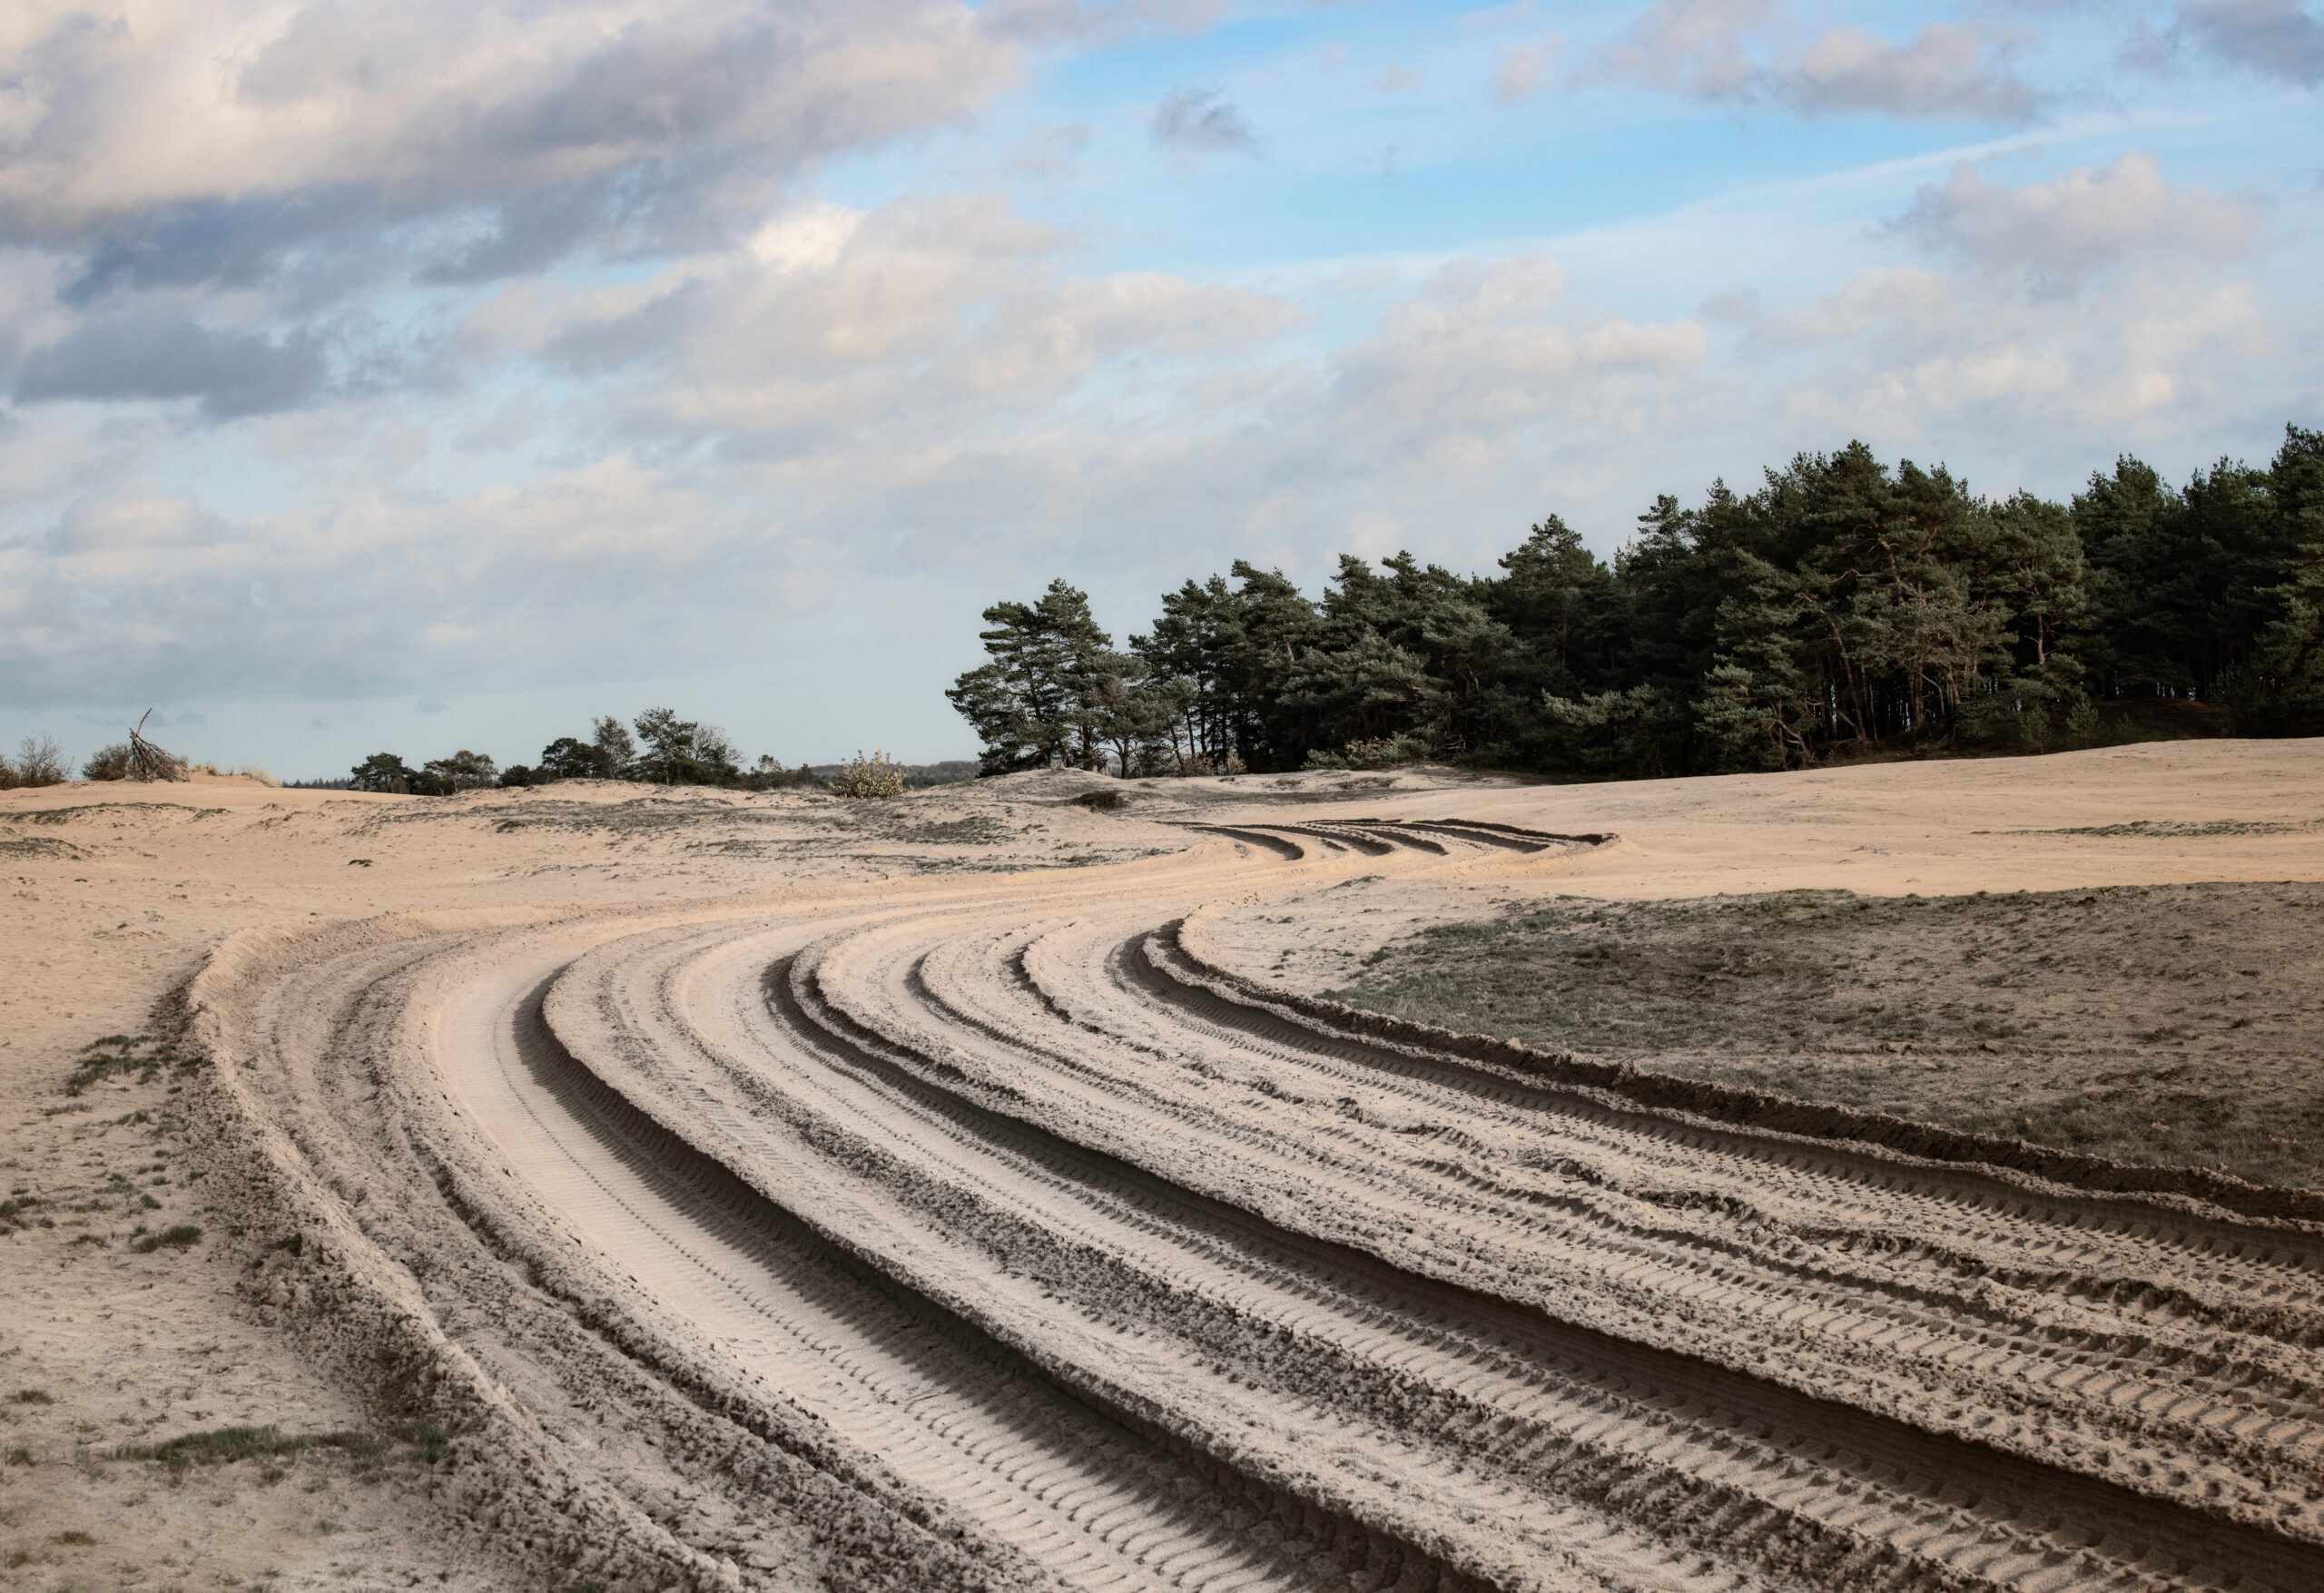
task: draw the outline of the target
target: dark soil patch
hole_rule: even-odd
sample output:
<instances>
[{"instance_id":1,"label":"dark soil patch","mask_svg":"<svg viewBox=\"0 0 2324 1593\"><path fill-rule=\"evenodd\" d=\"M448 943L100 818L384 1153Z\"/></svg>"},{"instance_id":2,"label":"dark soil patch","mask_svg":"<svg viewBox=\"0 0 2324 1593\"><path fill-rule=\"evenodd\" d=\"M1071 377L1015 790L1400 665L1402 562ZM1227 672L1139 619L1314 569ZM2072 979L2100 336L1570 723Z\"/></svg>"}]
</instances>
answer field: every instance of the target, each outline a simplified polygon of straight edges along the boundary
<instances>
[{"instance_id":1,"label":"dark soil patch","mask_svg":"<svg viewBox=\"0 0 2324 1593\"><path fill-rule=\"evenodd\" d=\"M2231 884L1941 898L1869 898L1837 890L1649 903L1564 899L1520 917L1435 928L1378 951L1334 999L1456 1029L1491 1034L1706 1080L1745 1085L2136 1162L2218 1166L2253 1181L2324 1186L2324 886Z\"/></svg>"}]
</instances>

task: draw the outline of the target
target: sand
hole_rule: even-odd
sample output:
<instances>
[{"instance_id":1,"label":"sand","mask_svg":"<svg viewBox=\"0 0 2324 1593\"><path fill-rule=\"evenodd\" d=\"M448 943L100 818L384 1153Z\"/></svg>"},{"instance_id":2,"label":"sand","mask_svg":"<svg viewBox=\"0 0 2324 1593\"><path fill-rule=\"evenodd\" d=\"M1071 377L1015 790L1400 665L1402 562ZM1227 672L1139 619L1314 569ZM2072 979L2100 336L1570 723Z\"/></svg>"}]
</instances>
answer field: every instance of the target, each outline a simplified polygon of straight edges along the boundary
<instances>
[{"instance_id":1,"label":"sand","mask_svg":"<svg viewBox=\"0 0 2324 1593\"><path fill-rule=\"evenodd\" d=\"M0 847L16 908L0 934L0 1070L11 1197L0 1382L43 1397L1 1406L0 1548L30 1586L1042 1587L2308 1587L2324 1584L2317 1214L2211 1174L2124 1182L2105 1158L2044 1161L1846 1116L1780 1116L1748 1095L1361 1022L1305 998L1417 929L1586 897L1641 901L1803 889L1922 894L2317 880L2324 744L2238 742L1680 782L1550 788L1438 772L1137 784L1028 775L876 804L584 784L442 800L283 792L237 780L0 793ZM172 1466L115 1454L234 1424L340 1440L268 1460ZM153 1034L160 1063L66 1086L92 1041ZM177 1224L199 1240L138 1250Z\"/></svg>"}]
</instances>

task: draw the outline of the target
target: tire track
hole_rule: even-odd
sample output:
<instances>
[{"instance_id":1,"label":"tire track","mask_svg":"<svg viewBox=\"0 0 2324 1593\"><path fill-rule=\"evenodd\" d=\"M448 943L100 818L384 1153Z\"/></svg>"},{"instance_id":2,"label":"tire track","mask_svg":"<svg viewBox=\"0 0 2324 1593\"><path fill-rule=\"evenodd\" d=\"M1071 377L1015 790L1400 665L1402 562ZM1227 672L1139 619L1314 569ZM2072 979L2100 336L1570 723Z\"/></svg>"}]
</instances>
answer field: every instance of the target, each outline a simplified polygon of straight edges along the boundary
<instances>
[{"instance_id":1,"label":"tire track","mask_svg":"<svg viewBox=\"0 0 2324 1593\"><path fill-rule=\"evenodd\" d=\"M1374 870L1465 869L1600 841L1462 820L1387 817L1192 826L1212 843L1118 880L1102 870L719 910L669 909L539 927L455 926L307 964L254 991L243 1027L267 1038L254 1096L295 1136L310 1173L410 1275L566 1464L596 1472L664 1532L673 1562L753 1583L812 1510L819 1541L861 1586L1423 1589L2305 1589L2324 1586L2324 1245L2313 1230L1660 1111L1401 1036L1345 1032L1236 983L1180 942L1179 922L1227 895L1290 895Z\"/></svg>"}]
</instances>

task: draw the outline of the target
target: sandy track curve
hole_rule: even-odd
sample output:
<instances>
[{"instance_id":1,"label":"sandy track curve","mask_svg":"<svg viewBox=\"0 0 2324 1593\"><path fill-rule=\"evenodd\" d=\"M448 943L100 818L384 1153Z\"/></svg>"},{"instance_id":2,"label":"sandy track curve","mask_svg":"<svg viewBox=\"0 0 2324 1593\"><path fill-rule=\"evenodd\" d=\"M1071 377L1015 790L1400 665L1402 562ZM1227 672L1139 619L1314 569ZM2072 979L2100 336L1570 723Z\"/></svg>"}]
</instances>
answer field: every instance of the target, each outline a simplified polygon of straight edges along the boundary
<instances>
[{"instance_id":1,"label":"sandy track curve","mask_svg":"<svg viewBox=\"0 0 2324 1593\"><path fill-rule=\"evenodd\" d=\"M901 1586L1243 1588L2311 1588L2324 1585L2324 1240L2313 1227L1663 1113L1417 1045L1347 1032L1258 997L1212 965L1205 910L1371 872L1517 867L1592 841L1449 818L1233 824L1177 859L901 891L843 890L766 907L334 929L201 983L284 1164L428 1310L509 1410L503 1436L634 1547L696 1579Z\"/></svg>"}]
</instances>

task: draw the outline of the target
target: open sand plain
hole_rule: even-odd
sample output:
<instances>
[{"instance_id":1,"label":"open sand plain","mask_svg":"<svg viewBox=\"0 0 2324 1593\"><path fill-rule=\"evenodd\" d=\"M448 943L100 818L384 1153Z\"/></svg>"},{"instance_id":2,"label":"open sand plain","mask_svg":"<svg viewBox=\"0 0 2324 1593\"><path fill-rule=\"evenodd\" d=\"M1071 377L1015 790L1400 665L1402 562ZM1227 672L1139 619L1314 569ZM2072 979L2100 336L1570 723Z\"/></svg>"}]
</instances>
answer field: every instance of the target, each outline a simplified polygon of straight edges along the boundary
<instances>
[{"instance_id":1,"label":"open sand plain","mask_svg":"<svg viewBox=\"0 0 2324 1593\"><path fill-rule=\"evenodd\" d=\"M1561 897L1633 904L1817 889L1880 897L2195 884L2313 885L2324 873L2324 743L2218 742L1679 782L1546 788L1438 772L1136 784L1029 774L874 803L586 784L440 800L284 792L231 780L0 793L0 1078L9 1193L0 1262L0 1557L25 1588L2324 1588L2324 1195L2149 1156L2142 1163L1769 1094L1748 1078L1362 1013L1317 998L1433 926L1546 910ZM2313 1034L2324 949L2306 890L2274 909L2270 1047ZM2004 1087L2029 1056L1965 1036L1955 1060Z\"/></svg>"}]
</instances>

